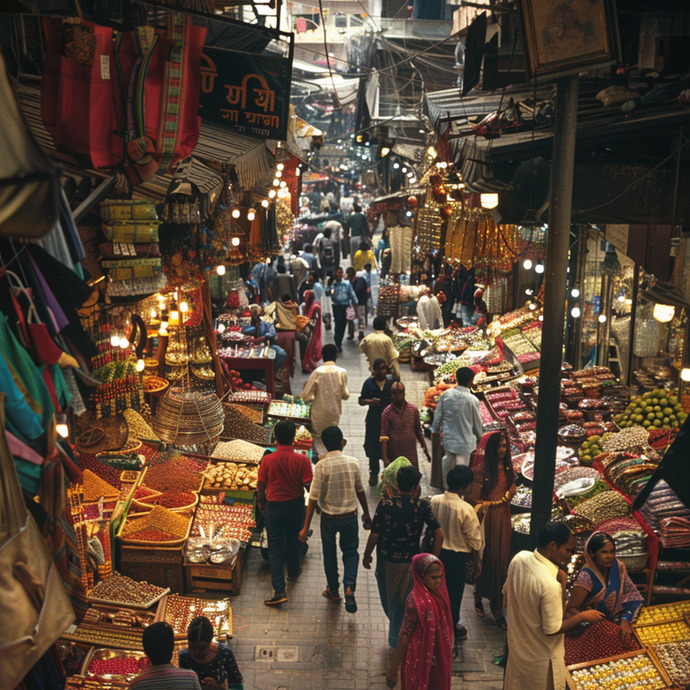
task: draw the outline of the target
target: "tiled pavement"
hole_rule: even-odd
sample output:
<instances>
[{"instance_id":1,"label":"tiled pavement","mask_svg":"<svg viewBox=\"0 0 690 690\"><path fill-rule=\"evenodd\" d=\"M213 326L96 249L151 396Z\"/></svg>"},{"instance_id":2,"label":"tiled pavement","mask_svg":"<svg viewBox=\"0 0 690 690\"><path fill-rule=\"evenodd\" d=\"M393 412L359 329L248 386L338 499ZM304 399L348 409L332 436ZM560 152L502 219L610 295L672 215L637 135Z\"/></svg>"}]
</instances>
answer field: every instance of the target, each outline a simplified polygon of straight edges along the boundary
<instances>
[{"instance_id":1,"label":"tiled pavement","mask_svg":"<svg viewBox=\"0 0 690 690\"><path fill-rule=\"evenodd\" d=\"M232 599L234 619L234 638L231 644L244 677L246 690L318 690L323 689L374 690L386 688L385 675L391 652L387 643L388 623L380 603L374 572L360 566L357 591L358 612L353 615L346 612L343 605L332 604L321 595L325 585L319 529L319 519L316 515L313 524L314 532L299 581L288 583L288 603L276 608L265 607L263 600L271 595L269 570L258 549L249 548L241 594ZM459 645L458 655L453 665L453 690L497 690L502 688L502 669L491 662L503 649L506 637L489 616L480 620L474 612L471 587L467 587L463 604L463 621L469 629L468 639ZM356 341L346 341L338 363L347 369L351 396L344 404L340 426L349 442L345 451L360 459L372 515L376 505L374 490L368 486L368 464L363 450L365 410L357 402L362 383L369 374L365 358L359 354ZM419 405L428 386L428 375L410 372L409 365L402 365L402 378L406 385L408 401ZM429 466L423 461L423 496L437 492L428 486ZM299 372L292 381L292 391L298 395L306 378ZM360 529L360 557L369 533ZM324 333L327 342L332 339L332 333Z\"/></svg>"}]
</instances>

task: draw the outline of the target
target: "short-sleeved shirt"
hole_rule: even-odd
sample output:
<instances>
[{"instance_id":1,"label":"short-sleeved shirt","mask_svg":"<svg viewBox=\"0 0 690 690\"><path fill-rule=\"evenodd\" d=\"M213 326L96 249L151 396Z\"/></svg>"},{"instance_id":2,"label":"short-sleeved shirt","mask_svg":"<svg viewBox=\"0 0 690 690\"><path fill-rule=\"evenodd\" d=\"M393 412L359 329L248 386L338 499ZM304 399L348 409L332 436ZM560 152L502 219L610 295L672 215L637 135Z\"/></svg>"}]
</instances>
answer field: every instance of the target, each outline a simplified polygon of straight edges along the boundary
<instances>
[{"instance_id":1,"label":"short-sleeved shirt","mask_svg":"<svg viewBox=\"0 0 690 690\"><path fill-rule=\"evenodd\" d=\"M313 476L312 467L308 457L293 450L292 446L283 446L279 445L275 451L263 457L258 472L258 481L266 484L266 500L273 502L279 502L297 499L304 495L304 485L310 482Z\"/></svg>"},{"instance_id":2,"label":"short-sleeved shirt","mask_svg":"<svg viewBox=\"0 0 690 690\"><path fill-rule=\"evenodd\" d=\"M406 458L414 465L418 466L417 443L417 429L420 424L420 414L418 408L408 402L400 411L395 405L391 404L383 411L381 419L381 441L386 440L388 444L387 456L390 461L402 456Z\"/></svg>"},{"instance_id":3,"label":"short-sleeved shirt","mask_svg":"<svg viewBox=\"0 0 690 690\"><path fill-rule=\"evenodd\" d=\"M339 451L330 451L314 466L314 476L310 491L310 500L317 501L322 511L328 515L342 515L357 510L357 494L363 491L359 462L354 458L344 455Z\"/></svg>"},{"instance_id":4,"label":"short-sleeved shirt","mask_svg":"<svg viewBox=\"0 0 690 690\"><path fill-rule=\"evenodd\" d=\"M439 524L434 517L429 501L412 497L408 495L397 494L392 497L383 497L377 506L372 523L371 532L378 535L377 546L377 553L388 561L397 562L411 562L414 555L418 554L422 532L425 524L432 532L439 529Z\"/></svg>"},{"instance_id":5,"label":"short-sleeved shirt","mask_svg":"<svg viewBox=\"0 0 690 690\"><path fill-rule=\"evenodd\" d=\"M225 645L219 643L217 656L209 662L204 664L196 662L192 658L187 648L179 652L179 664L181 669L188 669L193 671L197 675L199 680L202 681L206 678L213 678L220 686L227 682L230 685L243 683L243 679L238 667L233 653L231 649Z\"/></svg>"},{"instance_id":6,"label":"short-sleeved shirt","mask_svg":"<svg viewBox=\"0 0 690 690\"><path fill-rule=\"evenodd\" d=\"M129 685L129 690L201 690L197 674L193 671L175 668L172 664L166 664L151 667L138 675Z\"/></svg>"},{"instance_id":7,"label":"short-sleeved shirt","mask_svg":"<svg viewBox=\"0 0 690 690\"><path fill-rule=\"evenodd\" d=\"M443 548L452 551L466 553L476 550L480 550L482 546L482 540L479 521L474 508L456 493L447 491L443 494L437 495L431 498L432 511L444 532Z\"/></svg>"}]
</instances>

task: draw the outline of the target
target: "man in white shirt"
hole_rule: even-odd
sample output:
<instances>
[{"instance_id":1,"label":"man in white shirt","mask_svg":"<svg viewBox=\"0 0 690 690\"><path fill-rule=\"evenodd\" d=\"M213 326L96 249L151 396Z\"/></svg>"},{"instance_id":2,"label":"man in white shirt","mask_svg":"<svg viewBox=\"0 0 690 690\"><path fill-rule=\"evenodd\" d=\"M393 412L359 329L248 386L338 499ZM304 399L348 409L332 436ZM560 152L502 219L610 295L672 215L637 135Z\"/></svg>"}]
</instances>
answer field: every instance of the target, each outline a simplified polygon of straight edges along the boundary
<instances>
[{"instance_id":1,"label":"man in white shirt","mask_svg":"<svg viewBox=\"0 0 690 690\"><path fill-rule=\"evenodd\" d=\"M327 451L326 455L315 465L304 526L300 534L300 540L306 542L311 521L317 504L321 510L321 535L325 570L328 586L322 595L334 603L340 602L336 538L338 534L344 569L343 582L345 593L345 608L350 614L358 611L354 595L359 561L358 548L359 526L357 520L357 501L363 508L362 522L365 529L370 529L371 523L367 500L362 481L358 459L343 455L342 451L346 444L341 430L336 426L330 426L323 431L322 439Z\"/></svg>"},{"instance_id":2,"label":"man in white shirt","mask_svg":"<svg viewBox=\"0 0 690 690\"><path fill-rule=\"evenodd\" d=\"M444 540L439 558L444 566L454 631L456 639L464 639L467 635L467 629L459 623L461 604L464 591L467 561L472 557L474 575L478 576L481 565L478 551L483 547L479 521L474 508L463 499L474 480L474 471L467 466L459 465L450 470L446 478L448 489L444 494L436 495L431 498L432 511L444 534Z\"/></svg>"},{"instance_id":3,"label":"man in white shirt","mask_svg":"<svg viewBox=\"0 0 690 690\"><path fill-rule=\"evenodd\" d=\"M442 465L444 479L451 468L457 465L469 465L470 455L476 448L483 435L483 425L481 419L479 401L469 389L475 374L469 367L463 367L456 371L457 386L444 392L439 400L431 428L432 434L438 434L442 431L443 435L442 439L444 454Z\"/></svg>"},{"instance_id":4,"label":"man in white shirt","mask_svg":"<svg viewBox=\"0 0 690 690\"><path fill-rule=\"evenodd\" d=\"M422 330L431 330L443 327L443 318L440 306L436 296L430 294L430 289L425 287L417 303L416 311L419 322L419 325Z\"/></svg>"},{"instance_id":5,"label":"man in white shirt","mask_svg":"<svg viewBox=\"0 0 690 690\"><path fill-rule=\"evenodd\" d=\"M508 610L508 660L503 690L565 690L566 676L564 658L564 633L584 622L596 623L605 618L604 614L596 610L588 610L563 620L566 576L565 570L575 549L575 537L564 523L549 522L538 533L538 547L534 552L521 551L512 559L503 590Z\"/></svg>"},{"instance_id":6,"label":"man in white shirt","mask_svg":"<svg viewBox=\"0 0 690 690\"><path fill-rule=\"evenodd\" d=\"M321 439L321 434L328 426L338 426L342 410L342 401L347 400L350 396L347 379L347 371L343 368L336 366L337 347L330 343L322 347L322 356L325 363L312 372L302 391L302 398L306 401L312 401L311 416L311 425L314 447L319 457L326 453L326 449Z\"/></svg>"}]
</instances>

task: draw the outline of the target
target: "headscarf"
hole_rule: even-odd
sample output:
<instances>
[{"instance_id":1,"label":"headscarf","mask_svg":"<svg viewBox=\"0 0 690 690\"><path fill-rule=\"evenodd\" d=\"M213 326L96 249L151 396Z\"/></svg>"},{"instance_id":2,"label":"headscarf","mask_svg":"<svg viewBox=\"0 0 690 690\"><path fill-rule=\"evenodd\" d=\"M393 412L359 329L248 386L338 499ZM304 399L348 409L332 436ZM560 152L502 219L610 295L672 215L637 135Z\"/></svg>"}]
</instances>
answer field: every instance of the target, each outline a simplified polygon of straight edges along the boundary
<instances>
[{"instance_id":1,"label":"headscarf","mask_svg":"<svg viewBox=\"0 0 690 690\"><path fill-rule=\"evenodd\" d=\"M315 302L315 295L314 291L310 289L304 292L304 310L305 316L311 318L311 313L313 306Z\"/></svg>"},{"instance_id":2,"label":"headscarf","mask_svg":"<svg viewBox=\"0 0 690 690\"><path fill-rule=\"evenodd\" d=\"M435 667L435 690L450 690L452 671L453 628L449 598L445 580L445 573L442 562L437 557L430 554L417 554L412 559L413 587L411 594L417 614L418 624L410 638L401 671L403 688L429 688L432 660ZM444 576L435 592L431 592L424 583L423 579L430 567L436 564L441 568Z\"/></svg>"},{"instance_id":3,"label":"headscarf","mask_svg":"<svg viewBox=\"0 0 690 690\"><path fill-rule=\"evenodd\" d=\"M604 588L605 590L608 586L607 579L601 571L595 560L594 555L590 553L590 546L594 537L599 536L603 536L615 547L615 540L609 535L601 531L595 531L589 537L585 545L584 556L587 567L591 570L598 579Z\"/></svg>"},{"instance_id":4,"label":"headscarf","mask_svg":"<svg viewBox=\"0 0 690 690\"><path fill-rule=\"evenodd\" d=\"M383 470L381 479L377 487L376 493L379 498L383 496L391 497L398 493L397 475L400 468L413 464L406 458L401 456L392 462Z\"/></svg>"}]
</instances>

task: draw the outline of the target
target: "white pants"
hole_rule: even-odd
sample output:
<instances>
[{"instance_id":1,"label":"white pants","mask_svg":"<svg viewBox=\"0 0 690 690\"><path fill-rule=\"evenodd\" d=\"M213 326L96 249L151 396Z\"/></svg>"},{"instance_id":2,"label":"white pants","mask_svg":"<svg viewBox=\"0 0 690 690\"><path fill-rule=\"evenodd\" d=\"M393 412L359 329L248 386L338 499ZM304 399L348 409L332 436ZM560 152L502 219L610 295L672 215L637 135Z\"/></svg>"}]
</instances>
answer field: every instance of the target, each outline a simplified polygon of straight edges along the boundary
<instances>
[{"instance_id":1,"label":"white pants","mask_svg":"<svg viewBox=\"0 0 690 690\"><path fill-rule=\"evenodd\" d=\"M470 454L457 454L446 451L442 459L442 464L443 484L445 489L447 489L447 474L452 468L458 465L462 465L469 466Z\"/></svg>"}]
</instances>

